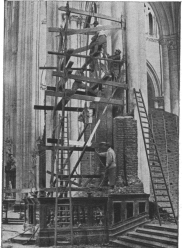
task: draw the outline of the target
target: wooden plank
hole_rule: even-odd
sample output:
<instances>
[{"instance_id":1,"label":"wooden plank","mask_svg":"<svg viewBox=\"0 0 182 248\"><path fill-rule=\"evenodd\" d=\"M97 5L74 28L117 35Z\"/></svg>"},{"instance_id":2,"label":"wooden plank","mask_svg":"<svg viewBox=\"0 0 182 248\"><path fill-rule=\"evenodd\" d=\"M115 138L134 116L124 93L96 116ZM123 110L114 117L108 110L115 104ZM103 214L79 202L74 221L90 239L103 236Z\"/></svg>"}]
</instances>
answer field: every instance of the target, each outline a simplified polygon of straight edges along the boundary
<instances>
[{"instance_id":1,"label":"wooden plank","mask_svg":"<svg viewBox=\"0 0 182 248\"><path fill-rule=\"evenodd\" d=\"M124 63L120 60L116 60L105 58L96 57L92 56L82 55L71 53L73 54L68 55L71 57L72 56L82 58L88 58L96 60L113 61L112 62L121 64ZM48 51L48 54L55 55L64 56L65 58L65 54L63 53L51 51Z\"/></svg>"},{"instance_id":2,"label":"wooden plank","mask_svg":"<svg viewBox=\"0 0 182 248\"><path fill-rule=\"evenodd\" d=\"M50 106L40 105L34 105L34 109L37 110L53 110L54 108L54 106Z\"/></svg>"},{"instance_id":3,"label":"wooden plank","mask_svg":"<svg viewBox=\"0 0 182 248\"><path fill-rule=\"evenodd\" d=\"M96 190L98 191L102 191L102 190L101 188L91 187L71 187L71 191L86 191L90 192L91 190L96 191ZM56 188L41 188L43 189L39 189L39 191L46 192L56 192ZM69 187L58 187L58 192L64 192L69 191Z\"/></svg>"},{"instance_id":4,"label":"wooden plank","mask_svg":"<svg viewBox=\"0 0 182 248\"><path fill-rule=\"evenodd\" d=\"M34 109L37 110L53 110L54 108L54 106L50 106L38 105L34 105ZM65 107L65 111L78 112L83 112L84 108L76 107ZM61 109L56 109L59 110L63 110Z\"/></svg>"},{"instance_id":5,"label":"wooden plank","mask_svg":"<svg viewBox=\"0 0 182 248\"><path fill-rule=\"evenodd\" d=\"M75 93L75 94L86 95L86 92L85 91L81 91L77 90ZM49 90L56 91L56 87L51 86L47 86L47 90ZM94 96L88 92L87 91L87 95L89 95ZM62 92L62 90L59 91Z\"/></svg>"},{"instance_id":6,"label":"wooden plank","mask_svg":"<svg viewBox=\"0 0 182 248\"><path fill-rule=\"evenodd\" d=\"M76 8L69 8L69 10L71 13L75 13L77 14L89 16L96 17L102 19L108 20L116 22L121 23L121 20L117 18L105 15L98 13L100 14L96 13L91 13L87 11L75 9ZM62 6L62 7L57 8L61 11L67 11L67 8Z\"/></svg>"},{"instance_id":7,"label":"wooden plank","mask_svg":"<svg viewBox=\"0 0 182 248\"><path fill-rule=\"evenodd\" d=\"M26 188L24 189L7 189L3 190L3 193L28 193L33 192L38 190L35 188Z\"/></svg>"},{"instance_id":8,"label":"wooden plank","mask_svg":"<svg viewBox=\"0 0 182 248\"><path fill-rule=\"evenodd\" d=\"M77 147L73 146L75 147L70 147L66 146L62 147L61 146L57 149L61 150L65 150L76 151L82 151L83 149L83 147ZM52 150L55 148L52 146L42 146L42 149L48 150ZM86 150L86 151L93 152L95 151L95 148L91 147L87 147ZM54 142L49 142L52 143L56 143Z\"/></svg>"},{"instance_id":9,"label":"wooden plank","mask_svg":"<svg viewBox=\"0 0 182 248\"><path fill-rule=\"evenodd\" d=\"M49 27L48 30L50 32L58 32L63 34L61 35L65 35L66 32L68 34L66 35L82 34L95 34L97 32L102 30L121 29L121 26L116 25L110 26L112 25L109 25L105 26L100 26L91 28L75 29L68 29L65 33L65 30L61 28L59 28Z\"/></svg>"},{"instance_id":10,"label":"wooden plank","mask_svg":"<svg viewBox=\"0 0 182 248\"><path fill-rule=\"evenodd\" d=\"M127 89L129 85L125 84L112 81L107 81L100 79L91 78L77 75L70 74L69 76L68 74L68 78L71 79L73 79L79 81L85 81L91 83L95 83L99 84L112 86L115 87L123 88ZM53 76L60 77L64 77L64 73L60 72L55 72L54 70L52 73Z\"/></svg>"},{"instance_id":11,"label":"wooden plank","mask_svg":"<svg viewBox=\"0 0 182 248\"><path fill-rule=\"evenodd\" d=\"M72 175L71 178L101 178L101 175ZM70 176L68 175L63 175L63 178L67 178ZM47 173L50 174L51 174L51 172L47 170ZM54 175L55 176L56 176L55 172Z\"/></svg>"},{"instance_id":12,"label":"wooden plank","mask_svg":"<svg viewBox=\"0 0 182 248\"><path fill-rule=\"evenodd\" d=\"M49 71L49 69L52 70L57 70L57 67L39 67L40 70L48 69Z\"/></svg>"},{"instance_id":13,"label":"wooden plank","mask_svg":"<svg viewBox=\"0 0 182 248\"><path fill-rule=\"evenodd\" d=\"M70 99L68 100L75 99L89 101L93 102L102 103L108 103L109 98L97 97L90 96L78 95L75 94L73 95L69 98L68 97L65 99ZM47 96L62 97L63 97L63 93L62 92L58 92L48 91L46 89L45 93ZM122 100L118 100L112 99L109 101L109 104L120 105L120 106L123 105L123 101Z\"/></svg>"}]
</instances>

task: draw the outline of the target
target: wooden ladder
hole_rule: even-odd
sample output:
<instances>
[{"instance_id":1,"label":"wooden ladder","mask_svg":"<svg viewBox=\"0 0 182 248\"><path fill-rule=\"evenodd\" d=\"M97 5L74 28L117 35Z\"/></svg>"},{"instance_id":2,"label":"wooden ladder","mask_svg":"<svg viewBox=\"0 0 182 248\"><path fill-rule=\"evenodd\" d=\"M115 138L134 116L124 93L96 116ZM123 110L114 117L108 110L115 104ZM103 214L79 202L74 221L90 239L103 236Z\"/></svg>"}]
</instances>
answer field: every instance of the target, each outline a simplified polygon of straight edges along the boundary
<instances>
[{"instance_id":1,"label":"wooden ladder","mask_svg":"<svg viewBox=\"0 0 182 248\"><path fill-rule=\"evenodd\" d=\"M174 210L169 192L161 162L154 136L152 130L149 120L144 102L142 95L141 90L137 91L134 88L134 92L136 100L141 127L144 143L147 158L149 169L151 181L156 207L159 223L161 226L161 220L162 216L166 215L166 213L171 217L169 218L177 224L177 220L176 219ZM167 210L165 214L163 210Z\"/></svg>"},{"instance_id":2,"label":"wooden ladder","mask_svg":"<svg viewBox=\"0 0 182 248\"><path fill-rule=\"evenodd\" d=\"M70 162L69 149L67 150L60 150L60 140L61 142L61 147L65 146L69 147L69 136L68 119L65 115L64 120L64 137L59 137L62 139L58 139L61 132L62 124L60 119L60 123L59 132L58 138L57 147L56 172L56 188L55 211L55 226L54 243L54 247L57 247L57 245L73 244L73 233L72 210L72 196L71 189L70 166ZM64 240L61 241L60 239L63 238L63 235L60 236L61 232L61 228L67 229L70 233L69 237L68 235L66 241ZM67 189L69 189L65 191L65 184L67 184ZM59 187L58 183L60 183Z\"/></svg>"}]
</instances>

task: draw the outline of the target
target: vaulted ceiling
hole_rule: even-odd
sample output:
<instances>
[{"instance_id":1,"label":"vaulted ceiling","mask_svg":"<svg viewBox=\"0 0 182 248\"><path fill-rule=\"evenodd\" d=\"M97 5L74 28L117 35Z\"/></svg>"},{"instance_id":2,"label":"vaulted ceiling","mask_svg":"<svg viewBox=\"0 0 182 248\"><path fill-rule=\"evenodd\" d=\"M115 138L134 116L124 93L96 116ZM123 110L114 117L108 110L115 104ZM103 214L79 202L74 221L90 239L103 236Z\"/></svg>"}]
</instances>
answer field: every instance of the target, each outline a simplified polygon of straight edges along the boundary
<instances>
[{"instance_id":1,"label":"vaulted ceiling","mask_svg":"<svg viewBox=\"0 0 182 248\"><path fill-rule=\"evenodd\" d=\"M179 34L180 30L180 17L181 19L180 11L181 7L180 4L182 3L178 2L149 2L156 16L158 23L160 36L171 35L175 34Z\"/></svg>"}]
</instances>

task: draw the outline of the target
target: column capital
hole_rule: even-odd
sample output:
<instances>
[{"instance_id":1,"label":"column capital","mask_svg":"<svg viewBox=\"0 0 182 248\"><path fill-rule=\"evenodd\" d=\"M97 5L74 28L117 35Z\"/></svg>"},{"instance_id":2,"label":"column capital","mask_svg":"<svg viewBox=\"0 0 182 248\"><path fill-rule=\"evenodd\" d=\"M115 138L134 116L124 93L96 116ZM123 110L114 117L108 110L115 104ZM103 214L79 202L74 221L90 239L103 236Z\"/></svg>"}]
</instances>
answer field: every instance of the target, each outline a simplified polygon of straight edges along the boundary
<instances>
[{"instance_id":1,"label":"column capital","mask_svg":"<svg viewBox=\"0 0 182 248\"><path fill-rule=\"evenodd\" d=\"M163 46L164 46L166 45L169 50L176 50L178 45L178 39L179 39L177 35L175 33L174 35L168 36L163 36L159 39L159 43Z\"/></svg>"}]
</instances>

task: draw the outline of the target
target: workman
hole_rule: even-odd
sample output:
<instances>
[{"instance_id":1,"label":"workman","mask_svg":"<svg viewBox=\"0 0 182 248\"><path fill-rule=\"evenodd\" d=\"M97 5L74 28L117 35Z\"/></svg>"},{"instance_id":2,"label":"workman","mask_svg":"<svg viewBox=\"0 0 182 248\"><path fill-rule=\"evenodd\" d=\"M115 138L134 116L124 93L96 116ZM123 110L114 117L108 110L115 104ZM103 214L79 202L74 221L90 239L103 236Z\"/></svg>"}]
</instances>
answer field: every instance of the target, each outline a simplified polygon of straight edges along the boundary
<instances>
[{"instance_id":1,"label":"workman","mask_svg":"<svg viewBox=\"0 0 182 248\"><path fill-rule=\"evenodd\" d=\"M106 31L102 30L98 31L97 31L95 36L91 39L93 39L91 43L90 44L91 47L93 45L92 51L93 50L90 54L92 56L96 55L98 51L100 51L102 47L103 51L103 55L105 56L107 51L106 52L107 46L107 38ZM99 24L98 21L95 21L93 24L94 27L101 27L103 26Z\"/></svg>"},{"instance_id":2,"label":"workman","mask_svg":"<svg viewBox=\"0 0 182 248\"><path fill-rule=\"evenodd\" d=\"M113 149L113 146L109 143L104 143L104 142L102 143L105 149L106 147L107 151L105 152L99 153L96 151L97 154L102 157L106 157L106 169L105 176L103 177L107 177L108 175L110 189L114 189L115 184L116 180L116 155Z\"/></svg>"},{"instance_id":3,"label":"workman","mask_svg":"<svg viewBox=\"0 0 182 248\"><path fill-rule=\"evenodd\" d=\"M103 52L103 57L106 57L107 51L106 53L107 47L107 38L106 31L102 30L101 31L97 31L95 35L92 38L92 40L90 44L89 43L90 52L90 56L94 56L94 57L99 55L102 50ZM92 62L92 58L87 58L85 63L82 67L82 72L86 69L87 65L91 63ZM100 27L103 26L99 24L98 21L94 21L94 23L89 26L93 27Z\"/></svg>"},{"instance_id":4,"label":"workman","mask_svg":"<svg viewBox=\"0 0 182 248\"><path fill-rule=\"evenodd\" d=\"M78 89L84 89L88 91L88 93L89 93L93 96L97 96L97 91L93 90L92 89L91 87L87 87L86 83L82 82L84 81L79 80L75 80L72 86L72 94L75 94ZM76 71L75 74L76 75L80 76L84 76L83 72Z\"/></svg>"}]
</instances>

